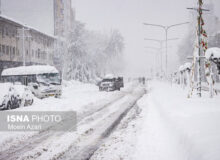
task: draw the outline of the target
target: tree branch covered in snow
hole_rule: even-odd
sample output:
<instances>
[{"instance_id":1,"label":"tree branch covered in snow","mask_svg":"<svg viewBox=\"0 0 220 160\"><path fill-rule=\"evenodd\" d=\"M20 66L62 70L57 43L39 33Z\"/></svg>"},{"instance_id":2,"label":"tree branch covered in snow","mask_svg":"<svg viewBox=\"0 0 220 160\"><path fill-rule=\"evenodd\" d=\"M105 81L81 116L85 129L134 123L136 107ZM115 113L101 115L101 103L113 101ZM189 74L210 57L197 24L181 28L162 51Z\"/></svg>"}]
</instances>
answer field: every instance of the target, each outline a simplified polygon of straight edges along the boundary
<instances>
[{"instance_id":1,"label":"tree branch covered in snow","mask_svg":"<svg viewBox=\"0 0 220 160\"><path fill-rule=\"evenodd\" d=\"M122 54L124 47L124 43L123 38L120 33L120 32L116 30L112 31L109 35L105 34L101 34L93 31L86 30L84 24L78 21L76 21L73 28L71 33L67 36L67 51L64 56L64 60L63 67L64 67L63 74L63 78L67 80L71 80L72 79L77 80L83 82L90 82L101 76L107 72L111 71L113 69L117 68L117 64L118 60L122 58Z\"/></svg>"}]
</instances>

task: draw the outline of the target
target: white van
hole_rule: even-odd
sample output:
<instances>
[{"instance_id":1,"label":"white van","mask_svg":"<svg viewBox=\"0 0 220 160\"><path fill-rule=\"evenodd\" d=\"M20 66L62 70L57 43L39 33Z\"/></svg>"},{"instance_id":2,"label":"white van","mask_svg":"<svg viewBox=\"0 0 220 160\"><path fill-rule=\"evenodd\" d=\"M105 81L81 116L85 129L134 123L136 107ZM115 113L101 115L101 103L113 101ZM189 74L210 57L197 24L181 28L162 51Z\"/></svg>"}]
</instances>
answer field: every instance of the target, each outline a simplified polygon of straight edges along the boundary
<instances>
[{"instance_id":1,"label":"white van","mask_svg":"<svg viewBox=\"0 0 220 160\"><path fill-rule=\"evenodd\" d=\"M2 75L2 80L3 82L20 83L27 86L35 96L39 98L43 98L51 96L60 97L62 93L62 88L61 83L62 81L60 75L58 71L55 67L47 65L35 65L33 66L23 66L14 68L10 68L3 70Z\"/></svg>"}]
</instances>

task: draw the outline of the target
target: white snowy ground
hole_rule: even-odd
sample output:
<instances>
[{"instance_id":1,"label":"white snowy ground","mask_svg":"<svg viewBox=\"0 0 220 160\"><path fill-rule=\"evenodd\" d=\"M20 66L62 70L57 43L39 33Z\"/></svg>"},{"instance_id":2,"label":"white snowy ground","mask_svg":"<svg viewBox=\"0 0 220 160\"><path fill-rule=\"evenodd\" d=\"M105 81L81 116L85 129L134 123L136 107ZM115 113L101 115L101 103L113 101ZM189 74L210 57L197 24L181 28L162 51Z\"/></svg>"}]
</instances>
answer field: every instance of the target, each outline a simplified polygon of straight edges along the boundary
<instances>
[{"instance_id":1,"label":"white snowy ground","mask_svg":"<svg viewBox=\"0 0 220 160\"><path fill-rule=\"evenodd\" d=\"M87 84L75 81L69 81L63 83L63 94L61 98L56 98L52 97L43 99L34 98L34 102L32 106L24 107L15 109L12 111L71 111L76 111L78 115L78 113L82 113L87 110L90 109L93 104L95 105L100 103L101 104L107 101L112 100L113 100L121 95L122 93L117 91L113 92L99 92L98 87L92 84ZM0 132L0 151L4 150L19 142L20 141L27 139L27 138L32 136L38 132ZM129 88L132 84L128 82L125 87Z\"/></svg>"},{"instance_id":2,"label":"white snowy ground","mask_svg":"<svg viewBox=\"0 0 220 160\"><path fill-rule=\"evenodd\" d=\"M220 160L220 98L219 96L212 99L208 98L208 93L203 93L204 97L200 99L196 97L190 99L186 99L187 95L186 90L182 90L179 86L161 82L154 81L149 84L148 93L142 99L138 101L137 105L130 110L115 130L104 142L91 158L93 160L168 160ZM65 82L63 97L60 99L50 98L42 100L35 99L34 105L30 107L20 108L16 110L40 110L75 110L78 112L83 112L88 104L93 104L104 102L110 99L112 100L117 97L120 96L121 92L99 92L96 86L77 82ZM0 151L18 142L31 136L31 133L13 132L12 133L2 132L0 135ZM59 137L60 140L54 141L54 137L42 146L58 143L52 147L53 151L46 148L41 149L49 152L38 159L47 159L51 153L51 157L56 154L54 148L59 151L64 150L63 145L67 147L69 142L65 141L66 144L62 143L65 139L72 138L72 135L65 134ZM126 96L121 102L125 102ZM39 147L35 150L38 151ZM29 159L35 159L33 157Z\"/></svg>"},{"instance_id":3,"label":"white snowy ground","mask_svg":"<svg viewBox=\"0 0 220 160\"><path fill-rule=\"evenodd\" d=\"M179 86L161 82L152 82L150 85L150 92L142 98L138 103L138 104L125 118L115 131L95 153L92 158L92 160L152 160L220 160L220 98L219 96L212 99L208 98L208 94L204 93L202 99L195 97L190 99L186 99L187 95L186 91L182 90Z\"/></svg>"}]
</instances>

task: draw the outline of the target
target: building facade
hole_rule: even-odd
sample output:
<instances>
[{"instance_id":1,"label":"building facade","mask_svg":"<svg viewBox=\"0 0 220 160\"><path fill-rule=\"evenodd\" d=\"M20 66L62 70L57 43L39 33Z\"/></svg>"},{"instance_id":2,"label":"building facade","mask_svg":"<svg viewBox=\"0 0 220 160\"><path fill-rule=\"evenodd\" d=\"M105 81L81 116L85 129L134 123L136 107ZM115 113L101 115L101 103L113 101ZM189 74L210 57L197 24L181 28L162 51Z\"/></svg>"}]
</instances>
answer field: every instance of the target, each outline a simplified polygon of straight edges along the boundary
<instances>
[{"instance_id":1,"label":"building facade","mask_svg":"<svg viewBox=\"0 0 220 160\"><path fill-rule=\"evenodd\" d=\"M48 64L53 65L53 58L54 46L55 38L52 36L43 33L31 27L29 27L18 22L5 16L0 15L0 75L2 71L2 70L6 68L19 66L24 64L23 63L25 60L26 65L37 64Z\"/></svg>"},{"instance_id":2,"label":"building facade","mask_svg":"<svg viewBox=\"0 0 220 160\"><path fill-rule=\"evenodd\" d=\"M55 56L55 51L58 48L66 48L64 43L67 36L73 27L74 19L75 19L74 15L74 11L72 8L72 4L71 0L51 0L53 3L53 15L54 27L53 26L54 35L49 35L42 32L32 27L25 25L24 24L6 16L0 14L0 76L3 69L11 67L21 66L25 62L26 65L39 64L48 64L56 66L61 71L60 60L60 55L64 55L64 51L62 50L59 56Z\"/></svg>"}]
</instances>

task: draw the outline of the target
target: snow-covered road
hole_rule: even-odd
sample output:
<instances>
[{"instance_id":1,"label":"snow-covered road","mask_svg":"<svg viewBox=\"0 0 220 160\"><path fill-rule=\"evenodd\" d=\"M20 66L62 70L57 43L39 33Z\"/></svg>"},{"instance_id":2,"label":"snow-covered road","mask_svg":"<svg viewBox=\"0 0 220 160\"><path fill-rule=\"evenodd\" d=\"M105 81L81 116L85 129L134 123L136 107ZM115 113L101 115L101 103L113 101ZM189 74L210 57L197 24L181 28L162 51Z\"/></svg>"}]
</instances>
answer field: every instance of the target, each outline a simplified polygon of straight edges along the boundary
<instances>
[{"instance_id":1,"label":"snow-covered road","mask_svg":"<svg viewBox=\"0 0 220 160\"><path fill-rule=\"evenodd\" d=\"M127 84L125 88L119 92L99 92L96 86L74 82L65 84L63 96L61 99L50 98L42 100L36 99L34 105L30 107L16 109L20 111L32 111L71 110L77 111L77 119L78 123L76 132L53 132L48 130L41 132L23 133L25 132L0 133L1 138L0 143L0 159L52 159L71 159L75 154L71 153L77 153L78 159L86 159L98 148L101 143L102 139L109 135L111 132L128 111L132 108L138 99L145 93L145 89L134 83Z\"/></svg>"}]
</instances>

